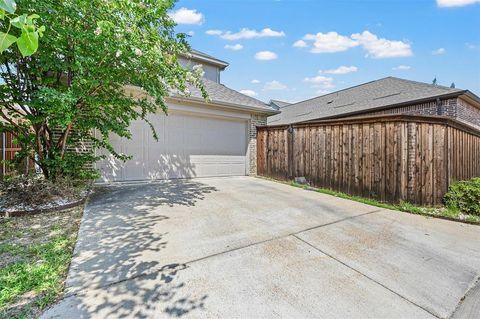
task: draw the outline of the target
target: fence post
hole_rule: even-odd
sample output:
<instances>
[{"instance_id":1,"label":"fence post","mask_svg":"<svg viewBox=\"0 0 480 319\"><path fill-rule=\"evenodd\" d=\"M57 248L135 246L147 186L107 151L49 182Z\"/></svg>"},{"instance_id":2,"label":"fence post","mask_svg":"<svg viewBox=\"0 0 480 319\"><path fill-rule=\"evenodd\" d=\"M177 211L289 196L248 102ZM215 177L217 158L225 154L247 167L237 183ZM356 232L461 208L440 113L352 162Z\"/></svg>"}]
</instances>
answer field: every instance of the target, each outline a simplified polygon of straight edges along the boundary
<instances>
[{"instance_id":1,"label":"fence post","mask_svg":"<svg viewBox=\"0 0 480 319\"><path fill-rule=\"evenodd\" d=\"M294 130L292 126L289 126L287 130L287 144L288 142L287 150L287 154L288 176L287 176L289 180L293 179L294 178L293 165L293 156L294 136Z\"/></svg>"},{"instance_id":2,"label":"fence post","mask_svg":"<svg viewBox=\"0 0 480 319\"><path fill-rule=\"evenodd\" d=\"M407 181L407 195L408 201L412 203L416 203L416 199L415 188L417 171L416 170L416 143L417 145L416 138L417 140L416 131L416 123L410 121L407 126L407 170L408 174Z\"/></svg>"},{"instance_id":3,"label":"fence post","mask_svg":"<svg viewBox=\"0 0 480 319\"><path fill-rule=\"evenodd\" d=\"M6 133L4 132L2 132L2 159L1 157L2 163L2 176L5 176L6 172L6 165L5 161L6 157Z\"/></svg>"}]
</instances>

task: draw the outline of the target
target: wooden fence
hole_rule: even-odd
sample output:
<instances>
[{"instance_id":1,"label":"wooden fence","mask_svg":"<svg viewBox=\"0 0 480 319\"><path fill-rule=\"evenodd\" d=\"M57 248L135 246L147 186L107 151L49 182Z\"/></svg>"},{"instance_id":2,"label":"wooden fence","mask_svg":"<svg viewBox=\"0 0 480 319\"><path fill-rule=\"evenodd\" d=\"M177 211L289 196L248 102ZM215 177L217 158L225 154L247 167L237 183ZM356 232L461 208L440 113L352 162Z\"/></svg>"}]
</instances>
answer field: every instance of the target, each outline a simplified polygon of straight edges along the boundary
<instances>
[{"instance_id":1,"label":"wooden fence","mask_svg":"<svg viewBox=\"0 0 480 319\"><path fill-rule=\"evenodd\" d=\"M382 115L372 117L322 121L311 123L286 126L258 127L257 132L257 169L258 175L289 181L295 177L305 177L310 184L351 194L391 202L407 201L419 205L440 205L450 183L455 180L462 180L480 176L480 132L457 121L435 116Z\"/></svg>"},{"instance_id":2,"label":"wooden fence","mask_svg":"<svg viewBox=\"0 0 480 319\"><path fill-rule=\"evenodd\" d=\"M10 132L0 132L0 163L1 167L0 172L0 177L11 175L15 173L15 168L8 164L4 161L9 161L14 159L16 153L22 149L19 146L13 143L14 135ZM34 168L34 163L31 161L25 161L25 163L21 168L22 172L25 172L29 170Z\"/></svg>"}]
</instances>

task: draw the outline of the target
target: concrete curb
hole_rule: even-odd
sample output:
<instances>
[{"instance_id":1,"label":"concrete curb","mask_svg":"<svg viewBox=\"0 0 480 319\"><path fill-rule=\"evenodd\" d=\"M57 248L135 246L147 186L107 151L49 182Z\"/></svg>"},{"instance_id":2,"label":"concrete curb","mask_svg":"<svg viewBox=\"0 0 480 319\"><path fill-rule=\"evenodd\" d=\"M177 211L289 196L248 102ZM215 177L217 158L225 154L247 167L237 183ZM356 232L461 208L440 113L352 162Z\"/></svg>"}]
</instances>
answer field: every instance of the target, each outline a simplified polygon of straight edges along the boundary
<instances>
[{"instance_id":1,"label":"concrete curb","mask_svg":"<svg viewBox=\"0 0 480 319\"><path fill-rule=\"evenodd\" d=\"M9 212L4 211L0 211L0 218L20 217L30 215L34 215L46 213L56 212L76 207L81 205L85 203L88 197L87 195L86 197L78 201L55 207L42 209L32 210L13 211Z\"/></svg>"}]
</instances>

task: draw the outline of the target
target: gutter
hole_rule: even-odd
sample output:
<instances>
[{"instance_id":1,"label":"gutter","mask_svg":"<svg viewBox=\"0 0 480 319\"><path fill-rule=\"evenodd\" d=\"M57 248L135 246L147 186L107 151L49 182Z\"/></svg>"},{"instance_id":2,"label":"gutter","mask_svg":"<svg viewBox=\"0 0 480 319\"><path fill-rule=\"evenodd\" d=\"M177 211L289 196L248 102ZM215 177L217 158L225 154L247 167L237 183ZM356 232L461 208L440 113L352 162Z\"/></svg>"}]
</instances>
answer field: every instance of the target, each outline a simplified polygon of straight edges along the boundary
<instances>
[{"instance_id":1,"label":"gutter","mask_svg":"<svg viewBox=\"0 0 480 319\"><path fill-rule=\"evenodd\" d=\"M173 97L171 96L166 98L166 99L175 101L196 102L207 105L210 105L222 107L226 107L231 109L247 111L253 111L259 113L271 115L275 115L281 113L280 111L274 110L265 109L258 107L249 106L238 104L221 101L213 100L205 101L205 99L196 97L181 97L177 96Z\"/></svg>"},{"instance_id":2,"label":"gutter","mask_svg":"<svg viewBox=\"0 0 480 319\"><path fill-rule=\"evenodd\" d=\"M245 105L214 100L205 101L205 99L196 97L183 97L178 95L176 96L168 96L164 98L167 100L181 102L196 102L205 105L210 105L237 110L244 111L252 111L256 113L271 115L278 114L282 112L276 110L251 106L247 106ZM125 88L129 90L134 91L140 94L146 95L146 92L141 89L140 87L132 85L126 85Z\"/></svg>"},{"instance_id":3,"label":"gutter","mask_svg":"<svg viewBox=\"0 0 480 319\"><path fill-rule=\"evenodd\" d=\"M209 58L195 53L193 52L188 52L190 53L183 54L181 55L188 59L192 59L192 58L218 66L220 66L222 71L223 70L230 65L228 64L230 63L221 60Z\"/></svg>"}]
</instances>

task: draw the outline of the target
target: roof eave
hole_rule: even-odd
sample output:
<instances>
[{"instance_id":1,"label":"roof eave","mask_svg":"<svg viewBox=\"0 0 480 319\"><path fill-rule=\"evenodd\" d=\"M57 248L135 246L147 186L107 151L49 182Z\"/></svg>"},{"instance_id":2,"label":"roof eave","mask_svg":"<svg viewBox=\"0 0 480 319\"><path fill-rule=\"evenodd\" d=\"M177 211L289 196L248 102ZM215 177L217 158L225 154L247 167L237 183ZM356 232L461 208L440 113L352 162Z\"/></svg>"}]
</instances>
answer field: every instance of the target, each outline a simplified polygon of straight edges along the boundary
<instances>
[{"instance_id":1,"label":"roof eave","mask_svg":"<svg viewBox=\"0 0 480 319\"><path fill-rule=\"evenodd\" d=\"M271 109L271 110L264 108L244 105L222 101L214 100L205 101L205 99L196 97L169 96L165 99L182 102L182 101L191 102L195 102L200 103L206 105L210 105L224 107L237 110L250 111L267 115L273 115L278 114L281 112Z\"/></svg>"},{"instance_id":2,"label":"roof eave","mask_svg":"<svg viewBox=\"0 0 480 319\"><path fill-rule=\"evenodd\" d=\"M203 56L195 53L193 52L191 52L184 55L186 58L191 59L192 57L200 61L215 65L220 67L221 70L224 70L227 66L228 68L229 64L228 62Z\"/></svg>"},{"instance_id":3,"label":"roof eave","mask_svg":"<svg viewBox=\"0 0 480 319\"><path fill-rule=\"evenodd\" d=\"M464 97L471 102L473 103L471 104L476 104L480 109L480 97L475 94L472 92L468 90L466 90L466 91L462 96Z\"/></svg>"},{"instance_id":4,"label":"roof eave","mask_svg":"<svg viewBox=\"0 0 480 319\"><path fill-rule=\"evenodd\" d=\"M281 112L272 109L250 106L222 101L214 100L209 100L209 102L205 101L205 99L191 96L187 97L176 95L173 95L165 97L166 100L177 101L197 102L206 105L212 105L216 106L225 107L238 110L244 110L267 115L273 115L278 114ZM143 89L137 86L131 85L126 85L125 89L144 95L148 94Z\"/></svg>"},{"instance_id":5,"label":"roof eave","mask_svg":"<svg viewBox=\"0 0 480 319\"><path fill-rule=\"evenodd\" d=\"M329 116L323 117L319 117L312 119L304 121L294 122L288 124L301 123L306 123L319 120L323 120L340 118L345 117L373 112L394 108L399 107L435 101L438 99L456 98L462 95L466 95L467 92L471 92L467 90L460 90L462 91L453 92L432 97L424 98L393 104L363 110L345 113Z\"/></svg>"}]
</instances>

